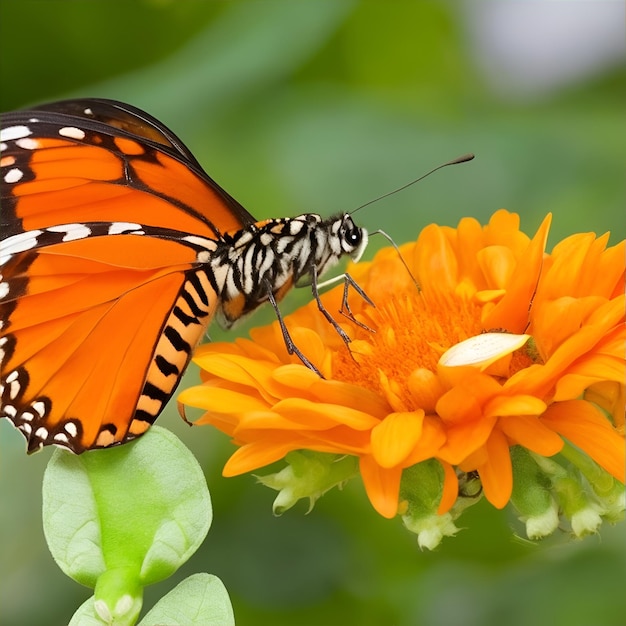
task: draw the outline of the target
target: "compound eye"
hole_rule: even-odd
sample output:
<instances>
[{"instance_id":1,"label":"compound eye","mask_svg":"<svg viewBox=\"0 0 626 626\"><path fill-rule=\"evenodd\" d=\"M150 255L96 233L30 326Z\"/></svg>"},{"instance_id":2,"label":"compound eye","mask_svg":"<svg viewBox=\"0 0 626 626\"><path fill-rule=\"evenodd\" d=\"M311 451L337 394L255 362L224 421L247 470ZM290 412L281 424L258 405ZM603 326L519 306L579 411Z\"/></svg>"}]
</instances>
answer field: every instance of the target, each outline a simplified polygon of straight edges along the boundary
<instances>
[{"instance_id":1,"label":"compound eye","mask_svg":"<svg viewBox=\"0 0 626 626\"><path fill-rule=\"evenodd\" d=\"M344 221L342 229L342 235L344 240L349 246L354 247L358 247L361 242L363 237L362 233L362 229L358 227L354 224L350 218L349 218Z\"/></svg>"},{"instance_id":2,"label":"compound eye","mask_svg":"<svg viewBox=\"0 0 626 626\"><path fill-rule=\"evenodd\" d=\"M360 228L355 228L346 232L346 241L350 243L353 247L357 247L360 243L362 239L362 234Z\"/></svg>"}]
</instances>

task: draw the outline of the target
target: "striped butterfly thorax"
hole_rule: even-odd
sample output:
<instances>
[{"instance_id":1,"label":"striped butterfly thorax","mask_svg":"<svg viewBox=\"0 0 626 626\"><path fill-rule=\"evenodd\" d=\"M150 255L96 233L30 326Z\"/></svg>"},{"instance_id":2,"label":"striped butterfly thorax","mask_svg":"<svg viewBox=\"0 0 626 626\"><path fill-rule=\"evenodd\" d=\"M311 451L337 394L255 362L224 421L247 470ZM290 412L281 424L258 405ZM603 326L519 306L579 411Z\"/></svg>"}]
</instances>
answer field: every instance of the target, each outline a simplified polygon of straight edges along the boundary
<instances>
[{"instance_id":1,"label":"striped butterfly thorax","mask_svg":"<svg viewBox=\"0 0 626 626\"><path fill-rule=\"evenodd\" d=\"M359 258L368 236L347 214L325 220L314 214L258 221L207 175L179 138L149 114L127 104L98 98L66 101L2 115L0 221L0 417L6 417L26 436L29 452L53 443L76 452L123 443L142 435L159 415L177 386L193 351L216 312L227 326L269 300L274 306L294 284L308 278L316 291L317 277L345 255ZM297 348L289 345L309 367L315 368Z\"/></svg>"}]
</instances>

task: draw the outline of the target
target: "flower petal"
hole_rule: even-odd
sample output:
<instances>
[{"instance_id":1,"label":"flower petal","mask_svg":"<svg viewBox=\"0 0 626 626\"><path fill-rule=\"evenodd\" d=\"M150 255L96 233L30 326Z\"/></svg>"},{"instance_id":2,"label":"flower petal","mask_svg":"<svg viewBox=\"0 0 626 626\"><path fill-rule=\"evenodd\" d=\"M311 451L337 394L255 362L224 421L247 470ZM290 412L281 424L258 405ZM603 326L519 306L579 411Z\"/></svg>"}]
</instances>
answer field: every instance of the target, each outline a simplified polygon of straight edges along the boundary
<instances>
[{"instance_id":1,"label":"flower petal","mask_svg":"<svg viewBox=\"0 0 626 626\"><path fill-rule=\"evenodd\" d=\"M511 353L520 348L530 339L530 335L517 335L509 333L492 333L488 332L474 336L454 345L442 355L439 361L439 366L452 368L453 367L472 366L482 371L497 360Z\"/></svg>"},{"instance_id":2,"label":"flower petal","mask_svg":"<svg viewBox=\"0 0 626 626\"><path fill-rule=\"evenodd\" d=\"M550 213L544 220L523 256L523 262L519 263L512 277L506 294L498 304L490 310L483 320L484 327L488 329L503 328L512 333L522 333L528 325L529 308L538 283L543 261L543 256L551 220Z\"/></svg>"},{"instance_id":3,"label":"flower petal","mask_svg":"<svg viewBox=\"0 0 626 626\"><path fill-rule=\"evenodd\" d=\"M544 424L560 434L585 452L610 474L623 483L625 479L626 465L626 451L623 438L613 427L600 411L588 402L581 400L570 400L552 404L541 419Z\"/></svg>"},{"instance_id":4,"label":"flower petal","mask_svg":"<svg viewBox=\"0 0 626 626\"><path fill-rule=\"evenodd\" d=\"M527 415L521 415L519 416L513 416L506 419L499 420L498 425L499 429L508 436L511 441L543 456L548 457L558 453L563 448L563 441L561 437L551 429L544 425L542 421L533 416Z\"/></svg>"},{"instance_id":5,"label":"flower petal","mask_svg":"<svg viewBox=\"0 0 626 626\"><path fill-rule=\"evenodd\" d=\"M479 472L485 496L494 507L501 509L506 505L510 498L512 492L513 482L512 465L508 443L504 434L495 428L484 447L485 462L475 468ZM466 464L462 464L465 470Z\"/></svg>"},{"instance_id":6,"label":"flower petal","mask_svg":"<svg viewBox=\"0 0 626 626\"><path fill-rule=\"evenodd\" d=\"M198 385L186 389L181 392L179 396L179 402L216 413L229 414L233 412L242 412L268 409L266 404L254 396L240 393L231 389L220 388L215 386L210 387L210 392L206 385Z\"/></svg>"},{"instance_id":7,"label":"flower petal","mask_svg":"<svg viewBox=\"0 0 626 626\"><path fill-rule=\"evenodd\" d=\"M376 511L385 518L391 519L397 514L400 485L402 473L402 469L398 467L387 469L380 467L372 457L368 455L363 455L360 459L360 471L365 488L369 499Z\"/></svg>"},{"instance_id":8,"label":"flower petal","mask_svg":"<svg viewBox=\"0 0 626 626\"><path fill-rule=\"evenodd\" d=\"M383 468L389 468L401 465L417 444L422 433L424 414L422 410L413 412L391 413L380 423L372 429L371 436L372 455L375 461Z\"/></svg>"},{"instance_id":9,"label":"flower petal","mask_svg":"<svg viewBox=\"0 0 626 626\"><path fill-rule=\"evenodd\" d=\"M345 425L356 430L369 430L378 424L379 420L367 413L356 409L329 403L312 402L308 400L296 398L289 398L278 402L273 407L274 411L304 428L312 430L319 430L334 427L340 425Z\"/></svg>"},{"instance_id":10,"label":"flower petal","mask_svg":"<svg viewBox=\"0 0 626 626\"><path fill-rule=\"evenodd\" d=\"M449 511L456 501L458 494L458 479L453 466L448 463L441 461L441 465L444 471L444 477L442 495L437 511L438 515L443 515Z\"/></svg>"},{"instance_id":11,"label":"flower petal","mask_svg":"<svg viewBox=\"0 0 626 626\"><path fill-rule=\"evenodd\" d=\"M537 416L543 414L547 407L546 403L538 398L528 395L516 395L511 397L503 396L496 397L488 402L485 408L485 413L499 417L508 416L528 415Z\"/></svg>"},{"instance_id":12,"label":"flower petal","mask_svg":"<svg viewBox=\"0 0 626 626\"><path fill-rule=\"evenodd\" d=\"M237 449L229 459L225 465L222 472L225 477L231 477L255 470L270 464L281 459L290 451L306 447L306 439L299 442L291 437L282 437L277 435L270 441L257 441L243 445Z\"/></svg>"}]
</instances>

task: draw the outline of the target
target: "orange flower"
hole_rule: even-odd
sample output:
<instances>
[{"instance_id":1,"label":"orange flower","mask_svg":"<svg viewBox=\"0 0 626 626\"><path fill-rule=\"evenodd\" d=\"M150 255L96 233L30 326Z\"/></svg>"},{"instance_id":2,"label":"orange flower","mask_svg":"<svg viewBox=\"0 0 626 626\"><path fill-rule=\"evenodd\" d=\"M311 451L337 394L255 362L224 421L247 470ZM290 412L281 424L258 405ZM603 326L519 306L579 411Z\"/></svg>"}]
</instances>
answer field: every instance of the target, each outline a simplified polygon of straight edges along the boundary
<instances>
[{"instance_id":1,"label":"orange flower","mask_svg":"<svg viewBox=\"0 0 626 626\"><path fill-rule=\"evenodd\" d=\"M519 446L539 458L551 457L571 443L622 484L624 480L624 349L626 334L624 323L624 242L607 249L608 236L577 234L557 244L550 255L544 252L551 216L546 218L532 240L519 230L519 216L500 210L483 226L471 218L462 219L457 228L426 226L416 242L401 246L401 254L419 284L419 289L393 248L381 250L372 262L355 264L347 270L377 306L373 308L352 292L348 302L359 324L339 318L351 341L348 348L312 302L284 319L296 344L324 375L323 380L287 353L278 322L251 332L252 339L200 346L193 360L202 368L204 384L182 391L180 402L207 410L197 423L212 424L232 437L238 448L223 469L226 476L248 472L284 458L290 451L305 450L358 457L359 471L371 503L380 514L389 518L408 508L400 487L408 468L435 459L440 465L441 488L436 513L445 514L459 500L459 476L478 473L486 498L499 509L510 500L514 487L513 446ZM328 311L340 310L343 290L337 287L322 297Z\"/></svg>"}]
</instances>

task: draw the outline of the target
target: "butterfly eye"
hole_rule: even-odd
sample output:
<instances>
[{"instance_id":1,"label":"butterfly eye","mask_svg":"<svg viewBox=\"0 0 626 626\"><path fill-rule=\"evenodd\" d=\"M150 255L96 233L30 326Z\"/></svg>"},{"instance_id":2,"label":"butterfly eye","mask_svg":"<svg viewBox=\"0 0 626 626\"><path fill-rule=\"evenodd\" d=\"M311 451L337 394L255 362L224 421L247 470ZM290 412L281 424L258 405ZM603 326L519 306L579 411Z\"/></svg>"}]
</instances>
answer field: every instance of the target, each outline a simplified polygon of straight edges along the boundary
<instances>
[{"instance_id":1,"label":"butterfly eye","mask_svg":"<svg viewBox=\"0 0 626 626\"><path fill-rule=\"evenodd\" d=\"M355 228L347 232L345 239L354 247L358 247L358 246L362 239L362 233L360 228Z\"/></svg>"},{"instance_id":2,"label":"butterfly eye","mask_svg":"<svg viewBox=\"0 0 626 626\"><path fill-rule=\"evenodd\" d=\"M342 245L345 254L348 254L354 262L358 261L361 257L368 243L368 235L366 230L355 225L352 219L349 215L344 215L339 233L342 241Z\"/></svg>"},{"instance_id":3,"label":"butterfly eye","mask_svg":"<svg viewBox=\"0 0 626 626\"><path fill-rule=\"evenodd\" d=\"M340 236L343 242L347 244L346 248L358 248L363 238L363 230L355 225L350 216L344 216L340 230Z\"/></svg>"}]
</instances>

